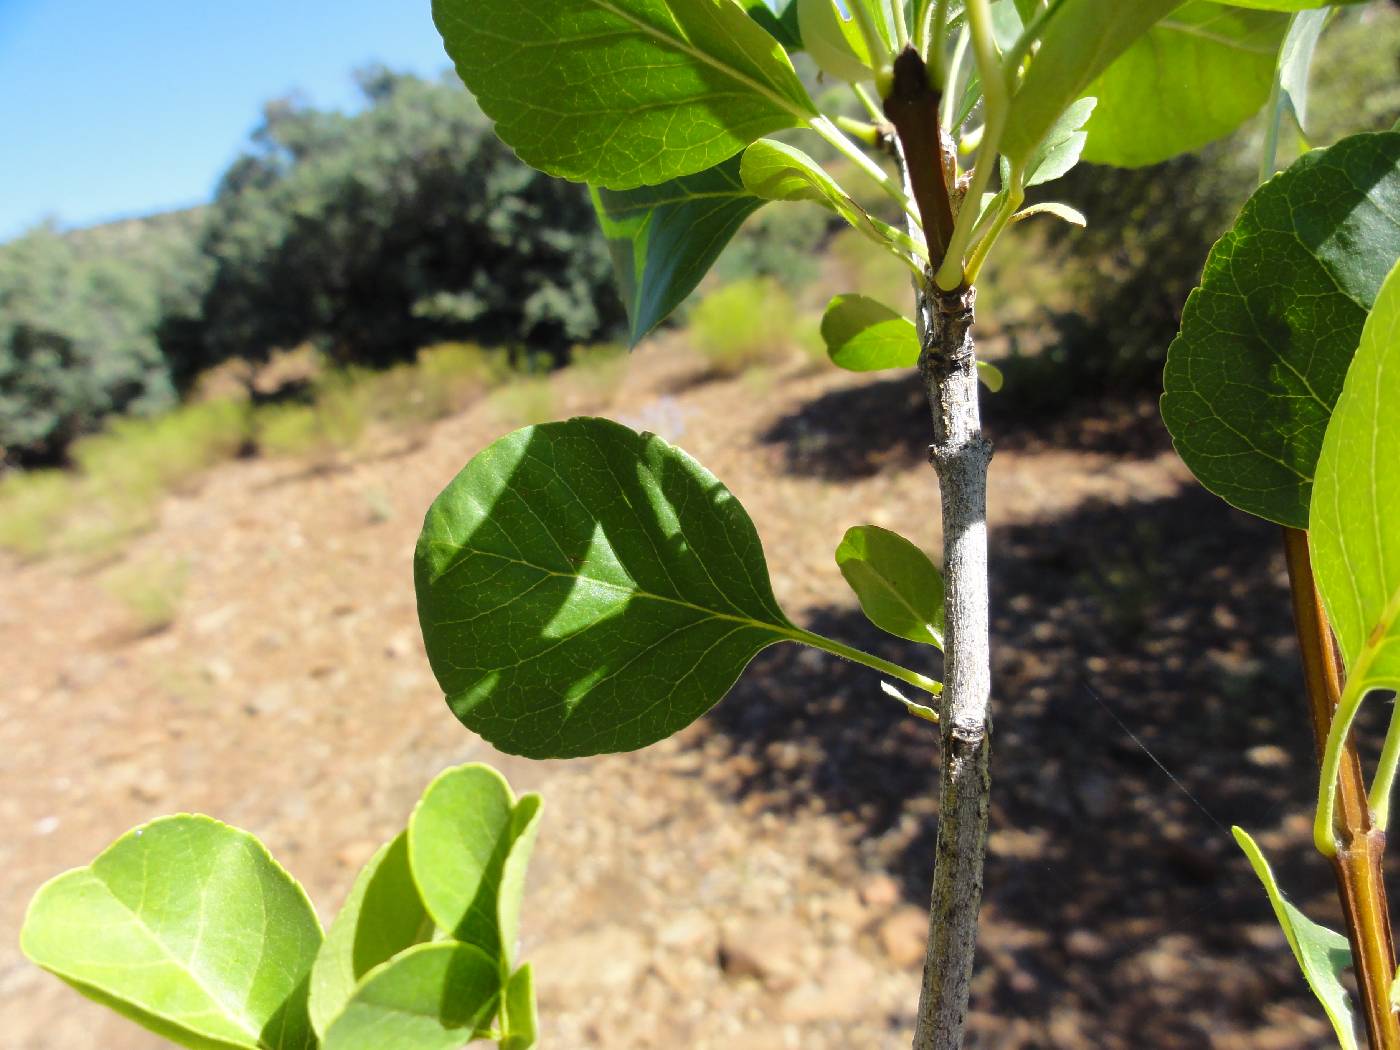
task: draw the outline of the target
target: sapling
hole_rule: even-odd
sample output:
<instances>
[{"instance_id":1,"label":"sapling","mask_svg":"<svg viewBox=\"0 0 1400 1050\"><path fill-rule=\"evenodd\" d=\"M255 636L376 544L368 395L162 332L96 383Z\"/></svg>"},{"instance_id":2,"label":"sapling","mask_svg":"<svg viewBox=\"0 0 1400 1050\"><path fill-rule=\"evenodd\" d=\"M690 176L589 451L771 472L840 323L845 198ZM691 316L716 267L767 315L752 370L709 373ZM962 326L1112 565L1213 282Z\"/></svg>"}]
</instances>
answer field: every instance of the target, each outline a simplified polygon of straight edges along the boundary
<instances>
[{"instance_id":1,"label":"sapling","mask_svg":"<svg viewBox=\"0 0 1400 1050\"><path fill-rule=\"evenodd\" d=\"M824 206L906 267L916 292L913 318L858 294L836 298L821 324L833 362L853 370L918 369L931 409L930 459L941 484L942 575L916 543L866 525L849 531L836 556L866 615L881 629L944 651L943 681L801 628L777 604L757 530L736 498L703 465L661 439L600 418L546 423L509 433L472 458L429 509L414 559L419 616L430 661L453 713L503 751L550 759L638 749L683 729L719 701L753 657L768 646L795 641L872 668L901 711L939 724L943 755L928 945L913 1040L918 1050L961 1046L972 975L990 789L990 678L986 493L992 447L981 427L978 383L1000 380L978 360L974 338L975 285L990 254L1011 225L1039 215L1083 223L1067 205L1026 197L1085 159L1138 166L1195 148L1231 131L1269 100L1290 16L1309 0L912 0L434 0L434 18L462 78L520 159L554 175L588 183L615 261L634 344L649 334L694 290L741 222L772 200ZM817 107L791 61L804 48L827 77L847 83L862 119ZM449 1024L381 1046L457 1046L488 1014L470 994ZM494 1031L509 1046L515 1010L505 966L494 989L510 1023ZM889 209L864 207L838 179L863 179ZM374 970L355 975L354 996L382 1002ZM794 143L819 139L838 161L829 170ZM47 910L57 924L77 904L55 898ZM437 927L423 871L411 874ZM447 1028L457 1043L432 1042Z\"/></svg>"}]
</instances>

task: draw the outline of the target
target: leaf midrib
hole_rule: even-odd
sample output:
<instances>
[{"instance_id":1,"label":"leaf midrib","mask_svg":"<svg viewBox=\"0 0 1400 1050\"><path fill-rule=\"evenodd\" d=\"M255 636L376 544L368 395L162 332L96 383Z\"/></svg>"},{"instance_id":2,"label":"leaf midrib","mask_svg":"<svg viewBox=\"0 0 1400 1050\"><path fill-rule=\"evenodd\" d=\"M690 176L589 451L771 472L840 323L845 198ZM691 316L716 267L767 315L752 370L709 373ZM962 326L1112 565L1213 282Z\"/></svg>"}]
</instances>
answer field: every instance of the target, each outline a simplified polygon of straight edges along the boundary
<instances>
[{"instance_id":1,"label":"leaf midrib","mask_svg":"<svg viewBox=\"0 0 1400 1050\"><path fill-rule=\"evenodd\" d=\"M459 553L492 558L531 569L552 578L581 580L622 593L698 612L712 618L764 629L789 639L796 640L799 636L794 625L759 620L749 617L720 612L682 599L654 593L639 587L629 587L580 572L572 573L560 572L525 560L463 544L434 540L433 544ZM435 627L452 626L454 621L434 622ZM465 561L459 560L440 575L445 575Z\"/></svg>"},{"instance_id":2,"label":"leaf midrib","mask_svg":"<svg viewBox=\"0 0 1400 1050\"><path fill-rule=\"evenodd\" d=\"M594 5L635 26L644 33L669 44L714 68L763 95L780 107L791 113L805 124L811 115L791 101L760 82L692 45L688 40L671 35L604 0L590 0Z\"/></svg>"},{"instance_id":3,"label":"leaf midrib","mask_svg":"<svg viewBox=\"0 0 1400 1050\"><path fill-rule=\"evenodd\" d=\"M164 957L179 972L185 974L206 997L223 1011L225 1017L239 1026L256 1047L262 1047L260 1032L245 1013L235 1010L209 987L187 961L180 959L138 912L129 906L118 896L105 879L90 866L85 871L125 913L131 916L135 924L146 934L148 941L156 946ZM126 996L118 990L100 985L95 981L73 974L74 978L101 988L107 994L126 1001ZM182 1019L200 1015L182 1014L156 1014L194 1032ZM204 1038L220 1039L225 1038L209 1033L198 1033ZM205 912L206 902L201 892L201 917ZM143 894L149 882L143 881ZM143 865L147 858L143 855Z\"/></svg>"}]
</instances>

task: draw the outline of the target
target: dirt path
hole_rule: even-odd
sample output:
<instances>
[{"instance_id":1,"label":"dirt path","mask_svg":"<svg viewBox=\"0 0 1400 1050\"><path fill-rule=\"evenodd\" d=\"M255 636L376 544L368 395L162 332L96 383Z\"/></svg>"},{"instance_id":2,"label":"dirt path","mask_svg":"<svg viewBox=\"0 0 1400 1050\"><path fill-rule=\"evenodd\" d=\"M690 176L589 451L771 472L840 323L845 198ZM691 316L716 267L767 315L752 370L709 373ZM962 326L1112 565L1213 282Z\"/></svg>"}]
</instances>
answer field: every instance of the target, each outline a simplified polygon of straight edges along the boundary
<instances>
[{"instance_id":1,"label":"dirt path","mask_svg":"<svg viewBox=\"0 0 1400 1050\"><path fill-rule=\"evenodd\" d=\"M488 403L432 429L418 448L387 435L383 453L326 473L265 460L230 464L163 508L161 525L127 555L184 559L190 582L174 627L136 639L97 574L62 565L4 566L0 581L0 822L0 1042L17 1050L146 1050L160 1045L24 963L15 946L26 901L45 878L88 859L128 827L169 811L204 811L260 834L329 918L363 859L401 825L424 784L448 763L497 760L518 788L541 790L549 807L526 906L526 950L539 972L546 1048L900 1048L908 1045L935 815L936 740L924 723L892 716L869 674L790 647L763 655L726 703L681 737L645 752L562 765L499 758L459 726L442 705L417 638L409 560L423 509L468 457L511 425ZM1228 837L1123 731L1128 726L1223 825L1238 821L1257 833L1298 902L1330 921L1325 869L1306 858L1309 743L1293 711L1295 674L1276 538L1189 486L1145 401L1070 420L1012 424L991 410L998 450L992 495L997 689L996 794L984 933L971 1047L1291 1048L1329 1045L1262 895ZM846 526L865 521L896 529L936 551L933 478L921 461L922 410L913 384L789 368L699 385L693 358L656 349L641 352L608 414L682 444L732 487L760 526L779 597L797 620L912 662L922 657L863 624L830 557ZM564 391L565 411L598 410L597 394Z\"/></svg>"}]
</instances>

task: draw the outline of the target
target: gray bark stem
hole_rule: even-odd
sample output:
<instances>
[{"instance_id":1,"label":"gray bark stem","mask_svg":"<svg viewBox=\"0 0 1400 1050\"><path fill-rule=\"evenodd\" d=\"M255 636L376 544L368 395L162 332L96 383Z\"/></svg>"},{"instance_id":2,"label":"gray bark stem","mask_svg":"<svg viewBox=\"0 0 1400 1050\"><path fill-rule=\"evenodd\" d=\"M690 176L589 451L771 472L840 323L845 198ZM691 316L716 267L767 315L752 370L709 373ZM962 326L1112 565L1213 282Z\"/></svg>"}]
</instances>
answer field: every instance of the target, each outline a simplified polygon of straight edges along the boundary
<instances>
[{"instance_id":1,"label":"gray bark stem","mask_svg":"<svg viewBox=\"0 0 1400 1050\"><path fill-rule=\"evenodd\" d=\"M945 678L940 710L942 755L939 821L929 934L913 1050L956 1050L961 1047L967 1017L983 882L983 867L989 815L990 697L989 610L986 499L992 448L981 429L977 367L972 333L974 289L943 293L927 280L920 291L918 310L922 349L919 366L932 409L934 439L929 455L940 481L944 541L945 607Z\"/></svg>"}]
</instances>

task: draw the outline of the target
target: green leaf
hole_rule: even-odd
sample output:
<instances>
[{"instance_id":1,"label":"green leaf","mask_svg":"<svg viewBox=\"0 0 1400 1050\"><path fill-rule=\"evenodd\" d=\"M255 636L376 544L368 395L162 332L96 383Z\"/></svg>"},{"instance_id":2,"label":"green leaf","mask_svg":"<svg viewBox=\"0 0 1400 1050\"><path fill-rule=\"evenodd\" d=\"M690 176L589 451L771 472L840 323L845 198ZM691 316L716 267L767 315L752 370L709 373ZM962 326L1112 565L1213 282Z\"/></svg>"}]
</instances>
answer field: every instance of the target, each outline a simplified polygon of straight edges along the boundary
<instances>
[{"instance_id":1,"label":"green leaf","mask_svg":"<svg viewBox=\"0 0 1400 1050\"><path fill-rule=\"evenodd\" d=\"M505 996L505 1010L507 1021L505 1036L500 1045L502 1050L529 1050L536 1045L538 1034L538 1014L531 966L526 963L513 974L507 984Z\"/></svg>"},{"instance_id":2,"label":"green leaf","mask_svg":"<svg viewBox=\"0 0 1400 1050\"><path fill-rule=\"evenodd\" d=\"M867 618L878 627L896 636L942 648L944 643L944 586L941 574L922 549L895 533L875 526L858 526L848 530L836 552L836 561L845 579L855 593Z\"/></svg>"},{"instance_id":3,"label":"green leaf","mask_svg":"<svg viewBox=\"0 0 1400 1050\"><path fill-rule=\"evenodd\" d=\"M435 927L423 904L409 865L407 832L403 832L377 852L360 872L346 901L330 927L311 972L309 1014L317 1035L322 1038L350 999L360 979L371 970L412 946L430 940Z\"/></svg>"},{"instance_id":4,"label":"green leaf","mask_svg":"<svg viewBox=\"0 0 1400 1050\"><path fill-rule=\"evenodd\" d=\"M1034 152L1068 107L1089 92L1085 89L1121 54L1160 19L1181 5L1184 0L1062 0L1044 27L1040 45L1012 99L1000 148L1013 166L1024 171Z\"/></svg>"},{"instance_id":5,"label":"green leaf","mask_svg":"<svg viewBox=\"0 0 1400 1050\"><path fill-rule=\"evenodd\" d=\"M1358 1050L1348 994L1342 980L1342 974L1351 964L1351 952L1345 937L1312 921L1284 897L1265 858L1254 840L1238 826L1231 831L1264 887L1284 934L1310 988L1323 1007L1334 1028L1343 1050Z\"/></svg>"},{"instance_id":6,"label":"green leaf","mask_svg":"<svg viewBox=\"0 0 1400 1050\"><path fill-rule=\"evenodd\" d=\"M489 1023L498 1006L501 989L501 976L498 962L473 945L439 942L414 946L368 974L326 1035L323 1050L457 1050L472 1039L473 1033Z\"/></svg>"},{"instance_id":7,"label":"green leaf","mask_svg":"<svg viewBox=\"0 0 1400 1050\"><path fill-rule=\"evenodd\" d=\"M874 79L873 65L868 47L859 25L854 18L844 15L838 9L836 0L796 0L802 35L808 53L821 71L837 79L852 82L863 82Z\"/></svg>"},{"instance_id":8,"label":"green leaf","mask_svg":"<svg viewBox=\"0 0 1400 1050\"><path fill-rule=\"evenodd\" d=\"M991 393L999 393L1004 387L1005 379L1000 369L988 362L978 361L977 366L979 374L979 378L983 384Z\"/></svg>"},{"instance_id":9,"label":"green leaf","mask_svg":"<svg viewBox=\"0 0 1400 1050\"><path fill-rule=\"evenodd\" d=\"M927 252L923 245L918 245L903 231L869 215L836 181L809 156L800 150L775 140L761 139L747 148L741 162L741 178L750 193L767 200L816 202L839 215L860 232L879 243L897 246L905 255L926 258Z\"/></svg>"},{"instance_id":10,"label":"green leaf","mask_svg":"<svg viewBox=\"0 0 1400 1050\"><path fill-rule=\"evenodd\" d=\"M1034 152L1027 167L1026 188L1040 185L1060 178L1069 172L1079 161L1087 139L1087 132L1082 130L1096 109L1097 99L1092 96L1075 101L1052 126L1041 143Z\"/></svg>"},{"instance_id":11,"label":"green leaf","mask_svg":"<svg viewBox=\"0 0 1400 1050\"><path fill-rule=\"evenodd\" d=\"M538 796L527 796L517 804L507 782L499 772L484 764L470 764L446 770L428 786L411 816L408 831L408 851L413 874L427 910L438 927L462 941L509 960L514 949L523 871L534 837L539 806ZM529 831L519 871L512 873L510 920L508 927L501 921L502 887L507 861L520 834Z\"/></svg>"},{"instance_id":12,"label":"green leaf","mask_svg":"<svg viewBox=\"0 0 1400 1050\"><path fill-rule=\"evenodd\" d=\"M630 341L634 346L666 319L697 286L745 220L765 202L744 189L737 155L713 168L654 186L622 191L593 188L593 200L612 255L620 292L629 317Z\"/></svg>"},{"instance_id":13,"label":"green leaf","mask_svg":"<svg viewBox=\"0 0 1400 1050\"><path fill-rule=\"evenodd\" d=\"M310 1050L317 1044L306 1011L308 976L323 935L307 895L252 835L202 816L165 817L127 833L85 867L62 874L41 888L31 903L21 935L22 950L33 961L79 991L177 1044L202 1050L209 1047L267 1050Z\"/></svg>"},{"instance_id":14,"label":"green leaf","mask_svg":"<svg viewBox=\"0 0 1400 1050\"><path fill-rule=\"evenodd\" d=\"M828 306L821 324L821 332L833 364L851 371L860 372L912 367L917 364L921 348L914 324L895 310L873 299L857 294L835 296Z\"/></svg>"},{"instance_id":15,"label":"green leaf","mask_svg":"<svg viewBox=\"0 0 1400 1050\"><path fill-rule=\"evenodd\" d=\"M1318 463L1309 529L1314 571L1347 668L1347 693L1400 688L1400 265L1396 265L1378 294L1328 427Z\"/></svg>"},{"instance_id":16,"label":"green leaf","mask_svg":"<svg viewBox=\"0 0 1400 1050\"><path fill-rule=\"evenodd\" d=\"M1332 14L1330 8L1302 12L1293 18L1280 54L1277 73L1279 85L1279 103L1290 111L1300 131L1306 136L1308 129L1309 94L1312 63L1318 41Z\"/></svg>"},{"instance_id":17,"label":"green leaf","mask_svg":"<svg viewBox=\"0 0 1400 1050\"><path fill-rule=\"evenodd\" d=\"M1049 215L1072 225L1083 227L1087 226L1087 218L1075 208L1061 202L1046 201L1035 204L1016 213L1012 217L1012 222L1021 222L1039 215Z\"/></svg>"},{"instance_id":18,"label":"green leaf","mask_svg":"<svg viewBox=\"0 0 1400 1050\"><path fill-rule=\"evenodd\" d=\"M654 184L714 167L765 134L804 124L817 113L780 43L753 20L735 0L551 0L546 11L534 11L514 0L433 0L434 19L461 77L496 124L498 134L526 163L555 175L619 190Z\"/></svg>"},{"instance_id":19,"label":"green leaf","mask_svg":"<svg viewBox=\"0 0 1400 1050\"><path fill-rule=\"evenodd\" d=\"M1266 103L1273 87L1277 55L1289 25L1286 14L1235 9L1202 0L1195 0L1164 18L1138 39L1086 90L1100 101L1087 126L1088 140L1082 156L1086 161L1128 167L1149 165L1198 148L1232 132Z\"/></svg>"},{"instance_id":20,"label":"green leaf","mask_svg":"<svg viewBox=\"0 0 1400 1050\"><path fill-rule=\"evenodd\" d=\"M1400 133L1355 135L1330 148L1309 153L1254 193L1235 225L1211 250L1202 281L1185 306L1180 334L1169 349L1161 412L1179 453L1205 487L1241 510L1294 528L1307 529L1312 482L1327 425L1374 297L1400 251Z\"/></svg>"},{"instance_id":21,"label":"green leaf","mask_svg":"<svg viewBox=\"0 0 1400 1050\"><path fill-rule=\"evenodd\" d=\"M514 963L516 946L519 939L519 922L528 867L538 834L542 801L538 795L528 793L516 805L512 813L511 844L501 876L497 912L503 952L508 963Z\"/></svg>"},{"instance_id":22,"label":"green leaf","mask_svg":"<svg viewBox=\"0 0 1400 1050\"><path fill-rule=\"evenodd\" d=\"M744 0L744 5L750 17L777 39L790 52L800 51L803 46L800 29L796 0Z\"/></svg>"},{"instance_id":23,"label":"green leaf","mask_svg":"<svg viewBox=\"0 0 1400 1050\"><path fill-rule=\"evenodd\" d=\"M579 419L525 428L502 438L472 459L429 509L414 561L419 614L430 662L457 718L503 750L540 759L638 749L684 728L720 700L753 656L771 644L798 635L773 596L758 535L743 508L717 479L691 458L662 440L602 419Z\"/></svg>"},{"instance_id":24,"label":"green leaf","mask_svg":"<svg viewBox=\"0 0 1400 1050\"><path fill-rule=\"evenodd\" d=\"M1217 2L1224 3L1228 2L1229 6L1273 11L1292 12L1328 7L1347 6L1351 4L1368 2L1368 0L1217 0Z\"/></svg>"}]
</instances>

